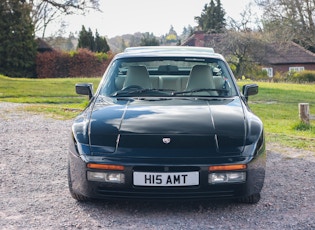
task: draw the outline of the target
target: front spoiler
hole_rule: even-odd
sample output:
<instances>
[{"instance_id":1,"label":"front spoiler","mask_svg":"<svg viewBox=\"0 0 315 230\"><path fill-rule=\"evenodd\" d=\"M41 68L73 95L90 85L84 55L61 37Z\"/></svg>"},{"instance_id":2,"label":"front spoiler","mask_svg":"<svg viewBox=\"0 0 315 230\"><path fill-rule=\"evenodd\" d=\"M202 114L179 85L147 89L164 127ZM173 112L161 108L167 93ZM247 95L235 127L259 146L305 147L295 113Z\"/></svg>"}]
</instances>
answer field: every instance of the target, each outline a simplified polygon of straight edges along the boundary
<instances>
[{"instance_id":1,"label":"front spoiler","mask_svg":"<svg viewBox=\"0 0 315 230\"><path fill-rule=\"evenodd\" d=\"M104 163L121 165L125 165L125 184L117 184L101 182L88 181L86 175L87 169L86 164L93 161L91 159L101 159L92 157L86 158L82 158L70 151L69 154L69 174L72 184L72 189L75 193L83 195L90 198L105 199L178 199L191 199L238 198L255 194L260 193L263 186L265 176L266 154L264 148L260 153L255 155L255 157L243 158L237 158L241 161L234 161L233 164L241 163L242 164L247 164L247 179L245 183L223 184L212 185L208 184L208 168L209 164L205 164L191 165L189 161L182 165L166 163L163 159L158 163L154 163L150 160L146 161L144 160L137 163L133 162L109 160L103 158L102 162L92 162L94 163ZM146 187L134 186L132 182L133 180L132 175L136 167L141 167L146 166L146 168L167 166L167 168L180 166L185 167L190 167L194 166L199 168L200 176L200 185L188 187ZM231 164L231 158L220 158L220 164ZM206 162L212 162L210 160Z\"/></svg>"}]
</instances>

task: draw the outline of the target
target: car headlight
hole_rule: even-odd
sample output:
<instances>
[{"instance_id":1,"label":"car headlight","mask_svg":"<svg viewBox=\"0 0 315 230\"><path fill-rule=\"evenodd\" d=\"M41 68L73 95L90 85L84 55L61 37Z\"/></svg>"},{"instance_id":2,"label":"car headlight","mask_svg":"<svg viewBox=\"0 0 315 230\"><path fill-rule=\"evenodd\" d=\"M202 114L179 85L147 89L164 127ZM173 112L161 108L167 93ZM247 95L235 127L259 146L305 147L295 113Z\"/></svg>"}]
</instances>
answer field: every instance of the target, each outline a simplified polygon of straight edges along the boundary
<instances>
[{"instance_id":1,"label":"car headlight","mask_svg":"<svg viewBox=\"0 0 315 230\"><path fill-rule=\"evenodd\" d=\"M241 183L246 181L246 172L213 172L215 173L210 173L208 176L208 183L210 184L214 184L231 183Z\"/></svg>"},{"instance_id":2,"label":"car headlight","mask_svg":"<svg viewBox=\"0 0 315 230\"><path fill-rule=\"evenodd\" d=\"M119 165L103 164L92 163L88 163L86 167L90 169L103 170L101 171L87 171L87 179L90 181L94 181L112 183L118 183L120 184L125 183L125 174L121 172L115 172L117 169L118 171L122 171L124 170L124 166ZM114 170L116 170L115 171L111 171Z\"/></svg>"},{"instance_id":3,"label":"car headlight","mask_svg":"<svg viewBox=\"0 0 315 230\"><path fill-rule=\"evenodd\" d=\"M121 184L125 182L125 176L123 173L115 172L97 172L87 171L87 179L90 181L94 181L112 183L117 183Z\"/></svg>"}]
</instances>

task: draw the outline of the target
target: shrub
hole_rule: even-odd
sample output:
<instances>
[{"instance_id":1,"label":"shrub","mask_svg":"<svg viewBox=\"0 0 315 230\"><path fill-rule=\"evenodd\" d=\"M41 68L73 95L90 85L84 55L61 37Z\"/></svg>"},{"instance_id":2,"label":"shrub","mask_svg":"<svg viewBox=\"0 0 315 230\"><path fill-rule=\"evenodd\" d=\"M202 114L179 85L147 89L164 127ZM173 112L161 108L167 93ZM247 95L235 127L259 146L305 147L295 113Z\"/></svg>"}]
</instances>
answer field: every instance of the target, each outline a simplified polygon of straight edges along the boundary
<instances>
[{"instance_id":1,"label":"shrub","mask_svg":"<svg viewBox=\"0 0 315 230\"><path fill-rule=\"evenodd\" d=\"M108 55L106 53L98 52L96 53L95 54L96 58L97 56L98 61L103 62L101 61L106 61L108 59Z\"/></svg>"},{"instance_id":2,"label":"shrub","mask_svg":"<svg viewBox=\"0 0 315 230\"><path fill-rule=\"evenodd\" d=\"M254 80L267 81L271 79L268 76L266 71L256 67L257 68L252 68L251 71L251 79Z\"/></svg>"},{"instance_id":3,"label":"shrub","mask_svg":"<svg viewBox=\"0 0 315 230\"><path fill-rule=\"evenodd\" d=\"M261 69L261 67L257 65L249 65L248 64L247 69L245 74L247 79L262 81L268 81L271 79L268 76L266 71Z\"/></svg>"},{"instance_id":4,"label":"shrub","mask_svg":"<svg viewBox=\"0 0 315 230\"><path fill-rule=\"evenodd\" d=\"M70 57L68 53L56 51L52 51L54 52L49 52L39 53L37 56L36 63L36 67L37 77L40 78L61 78L68 77L69 73L69 63Z\"/></svg>"},{"instance_id":5,"label":"shrub","mask_svg":"<svg viewBox=\"0 0 315 230\"><path fill-rule=\"evenodd\" d=\"M315 82L315 71L314 71L304 70L306 71L296 72L290 72L288 76L288 80L297 83L306 83Z\"/></svg>"},{"instance_id":6,"label":"shrub","mask_svg":"<svg viewBox=\"0 0 315 230\"><path fill-rule=\"evenodd\" d=\"M36 59L36 69L37 77L40 78L53 78L58 76L59 75L56 70L56 61L60 53L55 51L53 52L38 53Z\"/></svg>"},{"instance_id":7,"label":"shrub","mask_svg":"<svg viewBox=\"0 0 315 230\"><path fill-rule=\"evenodd\" d=\"M285 74L281 74L283 73L276 72L272 79L274 82L286 82L287 80L287 75Z\"/></svg>"},{"instance_id":8,"label":"shrub","mask_svg":"<svg viewBox=\"0 0 315 230\"><path fill-rule=\"evenodd\" d=\"M54 78L77 77L97 77L102 75L107 67L112 56L105 53L94 53L86 49L80 49L77 51L65 52L57 51L41 53L38 54L36 62L37 66L36 70L38 78Z\"/></svg>"},{"instance_id":9,"label":"shrub","mask_svg":"<svg viewBox=\"0 0 315 230\"><path fill-rule=\"evenodd\" d=\"M96 72L98 68L97 62L98 62L97 58L94 54L94 53L86 49L79 49L77 53L74 54L70 61L71 68L69 71L69 77L74 77L78 76L78 77L82 76L90 77L88 76L94 77Z\"/></svg>"}]
</instances>

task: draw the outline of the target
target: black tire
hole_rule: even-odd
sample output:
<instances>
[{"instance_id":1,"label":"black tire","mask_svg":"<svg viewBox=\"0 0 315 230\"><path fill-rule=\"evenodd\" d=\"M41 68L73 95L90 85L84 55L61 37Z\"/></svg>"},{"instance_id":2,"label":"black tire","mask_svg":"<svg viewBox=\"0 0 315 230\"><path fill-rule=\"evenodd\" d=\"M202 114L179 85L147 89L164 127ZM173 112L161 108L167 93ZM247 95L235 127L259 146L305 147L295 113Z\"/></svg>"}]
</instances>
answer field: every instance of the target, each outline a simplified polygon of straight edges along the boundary
<instances>
[{"instance_id":1,"label":"black tire","mask_svg":"<svg viewBox=\"0 0 315 230\"><path fill-rule=\"evenodd\" d=\"M249 196L243 197L239 199L239 202L244 203L251 204L255 204L259 202L261 197L260 194L261 193L255 193L257 194L253 194Z\"/></svg>"},{"instance_id":2,"label":"black tire","mask_svg":"<svg viewBox=\"0 0 315 230\"><path fill-rule=\"evenodd\" d=\"M73 198L77 200L77 201L84 202L90 200L89 198L83 195L77 193L73 191L71 178L70 173L70 167L68 164L68 183L69 191L72 197Z\"/></svg>"}]
</instances>

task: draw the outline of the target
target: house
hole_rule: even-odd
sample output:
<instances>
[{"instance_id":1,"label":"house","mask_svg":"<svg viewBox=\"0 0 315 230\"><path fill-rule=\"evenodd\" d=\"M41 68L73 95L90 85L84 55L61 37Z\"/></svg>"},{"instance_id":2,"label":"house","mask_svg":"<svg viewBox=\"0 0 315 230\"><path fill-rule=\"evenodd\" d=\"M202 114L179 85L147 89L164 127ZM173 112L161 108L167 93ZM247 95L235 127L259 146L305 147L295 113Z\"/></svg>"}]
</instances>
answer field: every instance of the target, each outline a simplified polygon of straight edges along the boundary
<instances>
[{"instance_id":1,"label":"house","mask_svg":"<svg viewBox=\"0 0 315 230\"><path fill-rule=\"evenodd\" d=\"M46 42L42 39L41 38L37 38L36 40L37 46L37 51L41 53L45 52L49 52L53 51L53 48Z\"/></svg>"},{"instance_id":2,"label":"house","mask_svg":"<svg viewBox=\"0 0 315 230\"><path fill-rule=\"evenodd\" d=\"M274 73L279 72L283 73L292 71L296 72L306 70L311 70L315 71L315 54L307 50L301 46L293 42L287 42L289 43L278 45L280 44L268 44L267 49L269 50L265 54L264 64L262 65L263 69L267 71L269 77L273 77Z\"/></svg>"},{"instance_id":3,"label":"house","mask_svg":"<svg viewBox=\"0 0 315 230\"><path fill-rule=\"evenodd\" d=\"M256 55L256 59L255 62L262 66L262 69L267 71L269 77L273 77L276 72L280 72L283 73L291 71L315 70L315 54L309 51L304 48L293 42L289 42L287 43L278 44L274 43L266 44L263 51L261 56ZM189 46L210 47L214 48L214 50L226 56L230 55L225 47L225 43L224 40L227 34L209 34L202 32L198 31L186 40L181 46Z\"/></svg>"}]
</instances>

